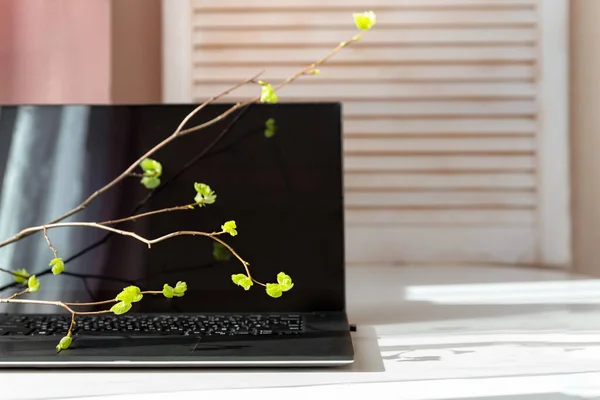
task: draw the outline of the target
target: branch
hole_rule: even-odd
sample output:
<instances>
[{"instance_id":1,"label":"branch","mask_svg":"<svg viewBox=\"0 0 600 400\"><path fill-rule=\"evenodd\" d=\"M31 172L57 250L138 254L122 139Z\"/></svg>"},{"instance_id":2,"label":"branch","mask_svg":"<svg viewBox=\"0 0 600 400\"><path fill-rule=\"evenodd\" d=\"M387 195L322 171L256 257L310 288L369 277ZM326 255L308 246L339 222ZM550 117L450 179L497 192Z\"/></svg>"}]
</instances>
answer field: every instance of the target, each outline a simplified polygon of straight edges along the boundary
<instances>
[{"instance_id":1,"label":"branch","mask_svg":"<svg viewBox=\"0 0 600 400\"><path fill-rule=\"evenodd\" d=\"M86 227L106 230L124 236L129 236L145 244L150 248L155 244L179 236L202 236L207 237L223 245L241 262L249 278L261 286L266 286L266 284L256 280L252 276L248 268L250 264L243 259L235 250L218 236L228 232L223 231L210 233L199 231L179 231L170 233L154 239L148 239L130 231L113 228L104 224L92 222L68 222L60 223L50 224L28 228L23 231L29 234L50 229L70 227ZM167 212L164 210L157 210L163 212ZM176 209L179 207L173 207ZM10 271L4 271L11 273Z\"/></svg>"},{"instance_id":2,"label":"branch","mask_svg":"<svg viewBox=\"0 0 600 400\"><path fill-rule=\"evenodd\" d=\"M123 222L130 221L134 221L138 219L153 215L169 212L176 211L189 211L191 207L197 206L197 203L191 203L191 204L180 206L173 207L147 212L120 219L107 221L98 223L101 225L110 225L119 224Z\"/></svg>"},{"instance_id":3,"label":"branch","mask_svg":"<svg viewBox=\"0 0 600 400\"><path fill-rule=\"evenodd\" d=\"M58 258L58 252L54 246L52 244L47 233L47 228L44 227L43 233L47 243L50 249L53 253L54 254L54 258Z\"/></svg>"},{"instance_id":4,"label":"branch","mask_svg":"<svg viewBox=\"0 0 600 400\"><path fill-rule=\"evenodd\" d=\"M156 152L164 147L180 136L181 131L191 118L199 112L209 104L220 98L225 96L234 90L248 83L255 81L262 73L262 72L249 79L245 80L210 98L197 107L185 117L175 131L169 136L144 154L117 177L103 187L92 194L83 202L78 206L59 217L44 225L50 225L55 224L83 210L96 198L116 185L129 176L139 165L142 161L151 156ZM0 248L20 240L39 230L32 231L29 229L25 229L5 241L0 242Z\"/></svg>"},{"instance_id":5,"label":"branch","mask_svg":"<svg viewBox=\"0 0 600 400\"><path fill-rule=\"evenodd\" d=\"M15 271L11 271L3 268L0 268L0 272L4 272L9 274L13 276L19 277L25 280L26 280L30 277L16 272Z\"/></svg>"},{"instance_id":6,"label":"branch","mask_svg":"<svg viewBox=\"0 0 600 400\"><path fill-rule=\"evenodd\" d=\"M299 77L308 73L324 63L336 54L342 49L360 40L362 37L365 31L362 30L349 40L341 43L332 50L332 51L322 58L297 72L286 79L274 87L274 92L294 81ZM223 113L211 120L204 123L182 131L178 134L181 136L203 129L221 120L239 108L256 102L260 100L260 96L257 96L252 99L244 102L240 102L231 107Z\"/></svg>"},{"instance_id":7,"label":"branch","mask_svg":"<svg viewBox=\"0 0 600 400\"><path fill-rule=\"evenodd\" d=\"M88 311L76 311L70 307L83 306L88 306L115 303L117 303L121 300L112 299L104 301L89 303L69 303L58 301L37 300L27 299L18 299L18 297L29 292L29 289L25 289L24 291L14 294L10 297L5 299L0 299L0 303L7 303L30 304L55 306L63 308L71 314L71 322L68 329L66 337L69 338L66 347L61 347L62 341L57 348L59 351L68 347L70 344L73 333L74 326L76 325L76 315L95 315L111 313L114 312L112 310ZM162 291L144 291L139 293L143 295L153 295L162 294Z\"/></svg>"}]
</instances>

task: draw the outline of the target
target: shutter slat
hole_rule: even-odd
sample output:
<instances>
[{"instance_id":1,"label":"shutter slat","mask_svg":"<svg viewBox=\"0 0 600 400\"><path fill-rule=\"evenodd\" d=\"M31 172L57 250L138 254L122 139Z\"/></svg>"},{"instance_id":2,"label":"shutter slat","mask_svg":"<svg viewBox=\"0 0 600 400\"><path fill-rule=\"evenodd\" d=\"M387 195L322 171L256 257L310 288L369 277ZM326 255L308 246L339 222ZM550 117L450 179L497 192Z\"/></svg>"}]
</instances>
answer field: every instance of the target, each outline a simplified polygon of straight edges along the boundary
<instances>
[{"instance_id":1,"label":"shutter slat","mask_svg":"<svg viewBox=\"0 0 600 400\"><path fill-rule=\"evenodd\" d=\"M504 27L492 28L467 28L451 30L445 29L413 29L403 26L402 29L373 31L369 33L369 45L391 44L396 46L409 45L434 45L471 44L490 45L508 43L527 45L533 44L537 40L536 31L531 28L508 28ZM311 30L299 32L285 27L274 32L273 30L265 31L255 30L242 35L237 31L202 29L197 26L193 33L192 40L194 44L205 46L206 48L232 46L238 47L247 46L265 46L274 45L295 46L302 45L311 46L334 45L344 38L352 37L356 33L356 29L343 29Z\"/></svg>"},{"instance_id":2,"label":"shutter slat","mask_svg":"<svg viewBox=\"0 0 600 400\"><path fill-rule=\"evenodd\" d=\"M471 173L455 174L431 173L423 174L401 173L390 173L386 174L376 173L357 173L346 173L344 184L347 190L356 191L387 188L392 189L450 189L459 190L494 189L498 190L505 189L534 189L536 185L535 175L531 173L483 173L475 174Z\"/></svg>"},{"instance_id":3,"label":"shutter slat","mask_svg":"<svg viewBox=\"0 0 600 400\"><path fill-rule=\"evenodd\" d=\"M479 118L483 115L494 117L499 117L503 116L520 118L533 117L537 111L535 101L490 101L486 102L450 101L443 102L429 101L415 101L409 102L385 101L383 102L348 102L343 105L343 111L346 121L353 119L360 119L368 117L384 117L394 116L398 118L416 118L421 116L447 118L461 118L465 117L472 118Z\"/></svg>"},{"instance_id":4,"label":"shutter slat","mask_svg":"<svg viewBox=\"0 0 600 400\"><path fill-rule=\"evenodd\" d=\"M365 206L386 207L390 206L395 207L444 206L452 207L455 206L467 206L475 208L479 206L526 206L535 207L536 197L535 193L527 191L510 192L506 191L494 192L481 191L477 192L450 192L440 191L433 194L428 191L421 192L393 191L372 192L360 193L352 191L345 194L345 204L349 208Z\"/></svg>"},{"instance_id":5,"label":"shutter slat","mask_svg":"<svg viewBox=\"0 0 600 400\"><path fill-rule=\"evenodd\" d=\"M202 11L221 10L278 10L319 9L323 8L344 11L349 8L355 12L365 9L367 3L363 0L346 0L342 2L328 3L321 0L286 0L284 4L281 0L265 0L250 2L246 0L230 0L219 2L212 0L191 0L194 8ZM537 0L412 0L369 0L367 8L375 10L384 9L423 9L436 10L469 9L486 10L519 9L529 10L534 9Z\"/></svg>"},{"instance_id":6,"label":"shutter slat","mask_svg":"<svg viewBox=\"0 0 600 400\"><path fill-rule=\"evenodd\" d=\"M518 46L514 45L491 47L399 47L391 45L375 48L364 45L351 46L336 54L335 59L338 62L361 60L365 60L372 64L380 62L439 62L450 61L454 62L483 61L534 61L537 55L534 46ZM327 53L332 46L326 48L264 49L258 51L250 46L241 49L204 49L201 56L196 56L193 61L200 63L208 61L213 64L218 63L235 65L239 62L262 63L266 69L272 60L280 59L289 62L298 62L298 68L309 64Z\"/></svg>"},{"instance_id":7,"label":"shutter slat","mask_svg":"<svg viewBox=\"0 0 600 400\"><path fill-rule=\"evenodd\" d=\"M534 134L536 129L536 122L531 119L518 119L514 118L508 119L436 119L432 120L426 119L410 119L397 120L380 118L371 120L357 120L353 119L345 121L344 126L345 133L350 136L356 134L368 136L370 134L391 136L398 135L414 135L421 134L425 135L462 134L494 135L499 134Z\"/></svg>"},{"instance_id":8,"label":"shutter slat","mask_svg":"<svg viewBox=\"0 0 600 400\"><path fill-rule=\"evenodd\" d=\"M479 140L468 138L438 139L440 138L428 139L424 138L399 138L395 137L388 139L346 138L344 141L344 150L346 154L357 155L363 155L375 153L384 154L436 153L440 154L449 153L458 153L467 154L486 153L490 154L511 152L533 154L537 146L533 136L522 138L487 138Z\"/></svg>"},{"instance_id":9,"label":"shutter slat","mask_svg":"<svg viewBox=\"0 0 600 400\"><path fill-rule=\"evenodd\" d=\"M518 209L501 210L497 209L477 209L471 208L467 210L418 210L414 209L402 210L398 209L390 210L382 207L376 210L363 210L349 209L346 214L346 223L349 227L358 226L367 226L422 225L431 226L448 225L456 227L463 225L496 226L521 226L530 227L536 224L536 215L534 210Z\"/></svg>"},{"instance_id":10,"label":"shutter slat","mask_svg":"<svg viewBox=\"0 0 600 400\"><path fill-rule=\"evenodd\" d=\"M536 88L534 84L528 83L517 84L513 83L431 83L416 84L408 83L368 84L363 83L347 84L339 83L321 84L318 81L286 86L277 93L282 99L307 98L336 101L344 98L365 99L439 99L449 98L454 99L486 98L501 99L510 98L533 99L536 93ZM229 85L217 84L194 85L193 92L194 98L205 98L215 93L219 93L227 89ZM235 90L233 98L251 98L260 93L259 85L247 85Z\"/></svg>"},{"instance_id":11,"label":"shutter slat","mask_svg":"<svg viewBox=\"0 0 600 400\"><path fill-rule=\"evenodd\" d=\"M230 12L212 12L199 9L195 18L193 27L199 29L228 28L238 30L249 28L255 28L268 29L274 27L284 27L288 25L301 26L305 28L316 29L322 28L329 29L338 26L347 26L351 16L338 10L314 12L308 11L286 12ZM391 27L433 26L438 25L447 26L498 26L520 24L536 24L536 11L510 10L506 11L502 10L491 13L487 11L454 10L442 11L403 11L389 11L378 15L377 20L378 28L383 29Z\"/></svg>"},{"instance_id":12,"label":"shutter slat","mask_svg":"<svg viewBox=\"0 0 600 400\"><path fill-rule=\"evenodd\" d=\"M345 156L345 170L348 172L357 172L370 171L374 172L385 171L426 171L449 170L454 171L458 170L469 171L490 171L534 170L536 165L534 156L488 156L441 155L437 156Z\"/></svg>"},{"instance_id":13,"label":"shutter slat","mask_svg":"<svg viewBox=\"0 0 600 400\"><path fill-rule=\"evenodd\" d=\"M440 80L499 80L520 79L533 81L535 74L534 66L528 65L471 65L467 63L460 65L421 65L417 66L405 65L376 65L354 66L350 68L328 64L321 69L321 74L318 78L320 82L328 82L337 80L350 81L354 83L382 80L401 80L408 81L415 80L423 82L436 82ZM197 64L192 72L197 84L220 83L231 86L235 83L248 78L252 73L248 67L226 66L215 67ZM270 66L266 69L262 78L268 81L282 81L299 70L299 66L280 67ZM295 85L303 84L316 77L307 76L295 81ZM260 71L260 67L255 70Z\"/></svg>"}]
</instances>

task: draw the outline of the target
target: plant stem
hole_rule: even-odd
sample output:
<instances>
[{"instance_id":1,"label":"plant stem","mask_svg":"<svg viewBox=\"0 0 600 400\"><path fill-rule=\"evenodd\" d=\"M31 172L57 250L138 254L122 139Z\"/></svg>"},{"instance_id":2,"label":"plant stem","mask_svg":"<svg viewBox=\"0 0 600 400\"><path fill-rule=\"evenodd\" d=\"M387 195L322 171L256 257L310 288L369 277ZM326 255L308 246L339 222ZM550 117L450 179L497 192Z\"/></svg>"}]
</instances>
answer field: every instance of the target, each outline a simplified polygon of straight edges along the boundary
<instances>
[{"instance_id":1,"label":"plant stem","mask_svg":"<svg viewBox=\"0 0 600 400\"><path fill-rule=\"evenodd\" d=\"M44 227L43 232L45 238L48 245L50 249L53 253L54 254L54 258L58 258L58 252L54 247L51 242L47 233L47 229L48 228Z\"/></svg>"},{"instance_id":2,"label":"plant stem","mask_svg":"<svg viewBox=\"0 0 600 400\"><path fill-rule=\"evenodd\" d=\"M262 73L236 84L221 93L206 100L185 117L174 132L169 136L149 150L137 160L133 163L124 171L110 182L100 189L96 191L83 202L79 205L61 216L44 225L50 225L55 224L85 209L93 200L119 183L130 175L139 165L144 159L148 158L180 136L180 133L189 120L209 104L220 98L225 96L234 90L257 79ZM36 230L25 229L8 239L0 242L0 248L15 242L28 236L38 231Z\"/></svg>"},{"instance_id":3,"label":"plant stem","mask_svg":"<svg viewBox=\"0 0 600 400\"><path fill-rule=\"evenodd\" d=\"M276 91L287 85L308 72L323 64L342 49L360 40L362 37L365 31L361 31L347 41L342 42L325 56L317 61L302 69L281 82L273 88ZM239 108L258 101L260 100L260 96L257 96L252 99L244 102L239 102L218 116L204 123L179 132L179 136L181 136L203 129L221 120Z\"/></svg>"},{"instance_id":4,"label":"plant stem","mask_svg":"<svg viewBox=\"0 0 600 400\"><path fill-rule=\"evenodd\" d=\"M93 306L97 305L108 304L118 302L118 300L114 299L111 299L107 300L95 302L81 303L63 303L69 306L75 307L84 306ZM153 295L162 294L162 291L144 291L140 292L143 295ZM80 314L82 313L80 312L76 312Z\"/></svg>"},{"instance_id":5,"label":"plant stem","mask_svg":"<svg viewBox=\"0 0 600 400\"><path fill-rule=\"evenodd\" d=\"M22 278L26 280L29 279L29 276L27 276L2 268L0 268L0 272L4 272L10 274L10 275Z\"/></svg>"},{"instance_id":6,"label":"plant stem","mask_svg":"<svg viewBox=\"0 0 600 400\"><path fill-rule=\"evenodd\" d=\"M190 209L190 207L198 205L196 203L191 203L191 204L162 209L139 214L124 218L120 219L107 221L98 223L101 225L111 225L120 223L128 221L134 221L141 218L162 213L176 211L185 211Z\"/></svg>"},{"instance_id":7,"label":"plant stem","mask_svg":"<svg viewBox=\"0 0 600 400\"><path fill-rule=\"evenodd\" d=\"M26 289L20 292L15 293L8 298L8 300L10 300L20 296L29 292L29 288Z\"/></svg>"}]
</instances>

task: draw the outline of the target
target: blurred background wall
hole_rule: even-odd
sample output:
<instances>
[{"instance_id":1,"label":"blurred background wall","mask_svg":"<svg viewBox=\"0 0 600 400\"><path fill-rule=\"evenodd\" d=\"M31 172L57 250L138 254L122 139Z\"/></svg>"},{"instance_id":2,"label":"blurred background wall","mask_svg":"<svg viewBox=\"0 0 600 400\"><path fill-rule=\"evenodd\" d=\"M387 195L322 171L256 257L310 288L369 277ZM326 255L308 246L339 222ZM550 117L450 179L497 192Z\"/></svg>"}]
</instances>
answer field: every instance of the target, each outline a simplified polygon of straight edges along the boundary
<instances>
[{"instance_id":1,"label":"blurred background wall","mask_svg":"<svg viewBox=\"0 0 600 400\"><path fill-rule=\"evenodd\" d=\"M539 16L541 5L561 3L544 0L440 1L380 0L368 4L379 12L379 25L362 47L358 46L329 66L334 74L320 78L328 87L326 92L348 101L349 152L359 170L374 162L388 172L364 180L356 169L351 182L365 193L354 193L356 210L349 214L353 223L363 226L357 242L383 231L410 250L386 258L393 263L410 262L434 251L452 261L481 261L545 265L539 253L540 237L536 230L540 221L538 150L540 135L539 89L540 81L539 39L544 35ZM185 34L173 41L188 46L188 55L162 46L165 28L160 0L0 0L0 103L66 103L157 102L164 98L161 87L165 80L189 82L187 102L196 100L215 88L255 69L260 50L269 54L281 53L281 41L292 42L296 59L268 60L275 79L287 72L287 64L310 61L353 30L350 24L327 15L343 15L364 8L364 1L334 2L323 12L314 11L323 4L316 1L290 1L286 6L274 1L247 2L228 0L218 4L199 0L169 0L166 4L189 4L176 21ZM597 50L599 2L594 0L572 0L567 3L570 16L569 64L570 72L570 163L569 222L574 236L567 241L573 253L560 259L559 266L600 275L600 205L600 162L595 154L600 145L600 76L600 54ZM182 73L172 69L163 77L164 53L179 58ZM289 97L305 98L313 92L308 81L289 92ZM383 246L366 249L375 253L389 252L395 243L383 240ZM394 154L373 139L380 137L397 146ZM408 167L411 173L389 178L413 160ZM357 79L371 79L362 93ZM534 248L532 254L524 254L523 248ZM370 216L359 210L372 207ZM228 59L235 65L222 69ZM346 92L340 92L337 85L346 85ZM388 226L373 224L378 218Z\"/></svg>"},{"instance_id":2,"label":"blurred background wall","mask_svg":"<svg viewBox=\"0 0 600 400\"><path fill-rule=\"evenodd\" d=\"M161 101L161 27L160 0L0 0L0 103L95 103Z\"/></svg>"}]
</instances>

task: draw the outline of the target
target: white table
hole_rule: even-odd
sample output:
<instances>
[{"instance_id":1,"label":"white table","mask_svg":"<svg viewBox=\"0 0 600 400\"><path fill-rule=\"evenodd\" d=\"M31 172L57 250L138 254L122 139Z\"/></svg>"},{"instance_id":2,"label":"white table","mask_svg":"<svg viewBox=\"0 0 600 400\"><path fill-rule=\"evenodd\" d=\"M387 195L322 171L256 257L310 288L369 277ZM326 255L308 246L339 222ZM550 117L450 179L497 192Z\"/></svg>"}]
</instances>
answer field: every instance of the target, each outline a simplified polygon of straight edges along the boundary
<instances>
[{"instance_id":1,"label":"white table","mask_svg":"<svg viewBox=\"0 0 600 400\"><path fill-rule=\"evenodd\" d=\"M600 398L600 279L580 279L556 271L482 267L408 267L380 268L372 267L348 267L348 302L351 321L359 325L354 337L357 359L352 366L337 369L253 370L120 371L104 372L4 372L0 374L0 400L87 399L134 400L215 398L230 395L245 399L286 398L319 399L327 397L367 398L375 396L402 399L551 399Z\"/></svg>"}]
</instances>

